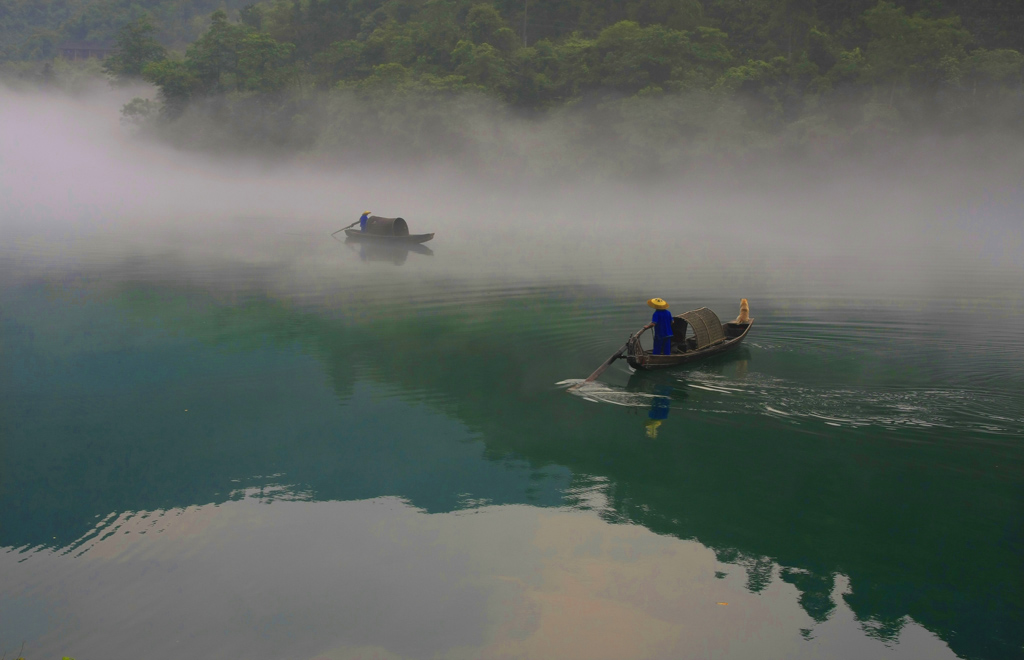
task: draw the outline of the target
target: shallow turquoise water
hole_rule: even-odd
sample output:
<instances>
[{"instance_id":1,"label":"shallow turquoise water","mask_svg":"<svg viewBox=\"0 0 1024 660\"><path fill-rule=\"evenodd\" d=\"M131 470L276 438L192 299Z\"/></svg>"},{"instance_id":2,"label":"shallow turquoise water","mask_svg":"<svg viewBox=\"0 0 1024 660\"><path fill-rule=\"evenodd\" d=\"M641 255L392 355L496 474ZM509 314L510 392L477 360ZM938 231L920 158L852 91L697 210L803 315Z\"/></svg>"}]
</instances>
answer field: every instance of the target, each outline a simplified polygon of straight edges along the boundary
<instances>
[{"instance_id":1,"label":"shallow turquoise water","mask_svg":"<svg viewBox=\"0 0 1024 660\"><path fill-rule=\"evenodd\" d=\"M851 293L824 274L813 285L743 267L716 273L701 265L655 271L602 262L573 273L553 266L512 277L461 265L439 238L432 254L376 253L302 234L292 238L293 253L315 252L314 262L260 259L212 249L201 256L74 239L60 244L21 238L0 251L0 648L29 657L382 657L1009 658L1024 650L1022 495L1024 476L1024 311L1013 285L983 274L955 291ZM744 347L730 355L677 371L634 375L619 361L594 385L573 396L562 381L584 377L646 319L651 280L676 311L707 305L727 320L745 295L757 323Z\"/></svg>"}]
</instances>

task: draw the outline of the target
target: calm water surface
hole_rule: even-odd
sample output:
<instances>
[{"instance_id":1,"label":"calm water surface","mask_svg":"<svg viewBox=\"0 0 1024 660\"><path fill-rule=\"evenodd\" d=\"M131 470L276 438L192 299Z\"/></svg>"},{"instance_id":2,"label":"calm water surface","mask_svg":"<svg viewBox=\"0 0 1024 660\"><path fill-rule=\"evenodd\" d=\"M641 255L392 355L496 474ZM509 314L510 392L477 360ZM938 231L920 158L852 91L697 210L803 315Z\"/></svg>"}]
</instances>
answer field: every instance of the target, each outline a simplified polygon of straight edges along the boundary
<instances>
[{"instance_id":1,"label":"calm water surface","mask_svg":"<svg viewBox=\"0 0 1024 660\"><path fill-rule=\"evenodd\" d=\"M284 232L271 258L246 243L197 244L189 251L106 240L20 236L0 252L0 651L32 658L783 658L1008 658L1024 656L1022 493L1024 466L1024 320L1018 282L949 275L955 284L924 292L851 294L842 273L810 266L785 279L751 265L646 267L598 260L575 270L505 255L525 276L509 277L438 239L430 252L387 252ZM664 296L676 312L707 305L728 320L747 296L756 322L744 347L730 355L677 371L631 374L623 361L575 396L563 382L584 377L649 316L645 298ZM904 276L883 268L873 274L876 284Z\"/></svg>"}]
</instances>

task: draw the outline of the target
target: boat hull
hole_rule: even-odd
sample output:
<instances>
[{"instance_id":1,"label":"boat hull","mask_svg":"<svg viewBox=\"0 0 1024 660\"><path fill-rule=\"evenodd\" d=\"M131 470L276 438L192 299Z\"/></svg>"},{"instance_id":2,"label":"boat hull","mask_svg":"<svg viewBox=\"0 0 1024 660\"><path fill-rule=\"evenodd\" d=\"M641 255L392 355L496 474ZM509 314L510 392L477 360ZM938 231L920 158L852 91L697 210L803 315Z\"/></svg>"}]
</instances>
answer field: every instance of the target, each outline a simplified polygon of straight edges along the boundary
<instances>
[{"instance_id":1,"label":"boat hull","mask_svg":"<svg viewBox=\"0 0 1024 660\"><path fill-rule=\"evenodd\" d=\"M681 353L675 353L668 355L656 355L646 352L639 355L627 354L625 358L630 367L639 370L647 370L674 367L691 363L730 351L738 347L746 336L753 325L753 321L745 325L731 323L721 324L726 333L726 339L714 345L697 350L691 350Z\"/></svg>"},{"instance_id":2,"label":"boat hull","mask_svg":"<svg viewBox=\"0 0 1024 660\"><path fill-rule=\"evenodd\" d=\"M354 229L346 229L345 234L350 239L360 241L370 241L378 243L395 244L419 244L424 243L430 240L434 237L434 233L399 236L372 234Z\"/></svg>"}]
</instances>

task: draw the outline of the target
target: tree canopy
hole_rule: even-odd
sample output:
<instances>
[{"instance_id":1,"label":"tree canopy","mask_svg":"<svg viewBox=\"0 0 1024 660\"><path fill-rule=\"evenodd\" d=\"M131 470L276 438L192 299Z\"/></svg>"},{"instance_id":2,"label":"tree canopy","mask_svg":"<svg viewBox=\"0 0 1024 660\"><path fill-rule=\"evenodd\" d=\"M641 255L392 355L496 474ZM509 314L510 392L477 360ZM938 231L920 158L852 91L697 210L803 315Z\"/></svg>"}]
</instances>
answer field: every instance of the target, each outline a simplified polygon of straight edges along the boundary
<instances>
[{"instance_id":1,"label":"tree canopy","mask_svg":"<svg viewBox=\"0 0 1024 660\"><path fill-rule=\"evenodd\" d=\"M364 89L412 84L479 90L518 108L542 109L596 97L646 96L698 90L732 94L748 106L752 119L768 124L790 121L812 106L827 107L830 102L872 99L898 109L902 102L928 102L933 114L945 112L950 97L1012 96L1021 94L1020 50L1008 47L987 49L950 8L970 9L971 22L987 33L992 46L1014 40L1001 27L1020 19L1006 4L993 0L967 4L933 2L915 13L917 2L869 4L856 0L633 0L622 2L584 2L577 0L484 3L477 0L272 0L242 7L233 21L225 10L212 13L207 30L187 48L177 65L154 63L144 75L159 86L167 102L234 92L274 94L292 85ZM137 72L138 56L129 65L122 54L113 71ZM992 21L989 12L1006 9L1005 22ZM135 34L122 32L124 53Z\"/></svg>"},{"instance_id":2,"label":"tree canopy","mask_svg":"<svg viewBox=\"0 0 1024 660\"><path fill-rule=\"evenodd\" d=\"M1003 108L998 120L1019 130L1024 124L1024 4L1017 0L495 0L271 0L211 11L193 38L175 49L167 34L185 35L184 23L196 29L199 18L185 11L214 1L43 0L30 10L27 0L0 0L0 30L30 19L40 25L64 15L61 31L94 34L79 26L113 25L119 50L107 62L107 71L119 77L141 76L159 88L163 117L172 120L194 104L217 98L218 113L237 102L273 114L277 123L302 115L301 99L312 91L329 94L339 90L380 101L383 93L439 96L473 91L523 112L549 112L562 107L614 103L625 113L629 100L688 95L741 108L746 125L764 133L784 131L798 123L855 131L857 126L923 125L964 126L993 120L992 108ZM27 58L47 51L41 32L12 50ZM710 130L707 125L672 120L697 132Z\"/></svg>"}]
</instances>

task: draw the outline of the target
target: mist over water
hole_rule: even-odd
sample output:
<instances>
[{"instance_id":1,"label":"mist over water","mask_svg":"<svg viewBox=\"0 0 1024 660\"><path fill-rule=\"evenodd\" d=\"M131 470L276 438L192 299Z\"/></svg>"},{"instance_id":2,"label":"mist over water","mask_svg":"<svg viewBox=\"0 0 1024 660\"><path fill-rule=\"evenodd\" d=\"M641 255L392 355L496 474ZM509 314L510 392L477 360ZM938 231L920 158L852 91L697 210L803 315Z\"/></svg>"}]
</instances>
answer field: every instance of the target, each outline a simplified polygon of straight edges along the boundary
<instances>
[{"instance_id":1,"label":"mist over water","mask_svg":"<svg viewBox=\"0 0 1024 660\"><path fill-rule=\"evenodd\" d=\"M28 639L34 656L190 654L212 657L427 657L692 657L692 649L723 649L722 657L1010 657L1022 648L1020 501L1024 396L1024 155L1019 139L917 139L878 153L722 162L648 176L615 176L558 135L561 119L476 118L466 131L490 149L485 166L448 148L433 162L374 152L361 160L322 149L265 154L176 148L120 126L118 108L141 90L100 90L76 96L0 90L0 652ZM678 371L633 373L618 361L597 382L569 395L564 384L586 376L648 318L648 297L665 297L675 312L707 305L728 321L747 297L756 325L733 354ZM421 250L387 249L330 236L365 212L406 218L413 233L437 233Z\"/></svg>"},{"instance_id":2,"label":"mist over water","mask_svg":"<svg viewBox=\"0 0 1024 660\"><path fill-rule=\"evenodd\" d=\"M530 176L517 169L515 159L462 168L450 161L383 166L372 156L345 160L296 152L263 157L181 151L155 141L134 137L118 121L118 107L139 90L102 90L74 97L4 90L0 93L3 229L6 239L31 237L37 251L88 260L87 245L101 243L124 254L264 266L307 273L337 268L328 234L354 221L363 210L408 219L413 232L437 232L433 246L445 255L421 266L440 276L558 278L611 287L632 278L662 280L683 269L690 271L688 285L701 289L700 272L717 286L726 272L743 290L766 294L772 287L799 294L942 295L951 288L977 295L989 280L1012 281L1024 274L1024 199L1018 174L1024 170L1024 151L991 139L920 141L873 156L789 161L781 157L755 167L709 163L708 167L638 179L606 176L598 163L583 162L554 176ZM515 131L506 129L496 138L510 141L498 154L515 152ZM525 158L554 158L549 154L526 154Z\"/></svg>"}]
</instances>

